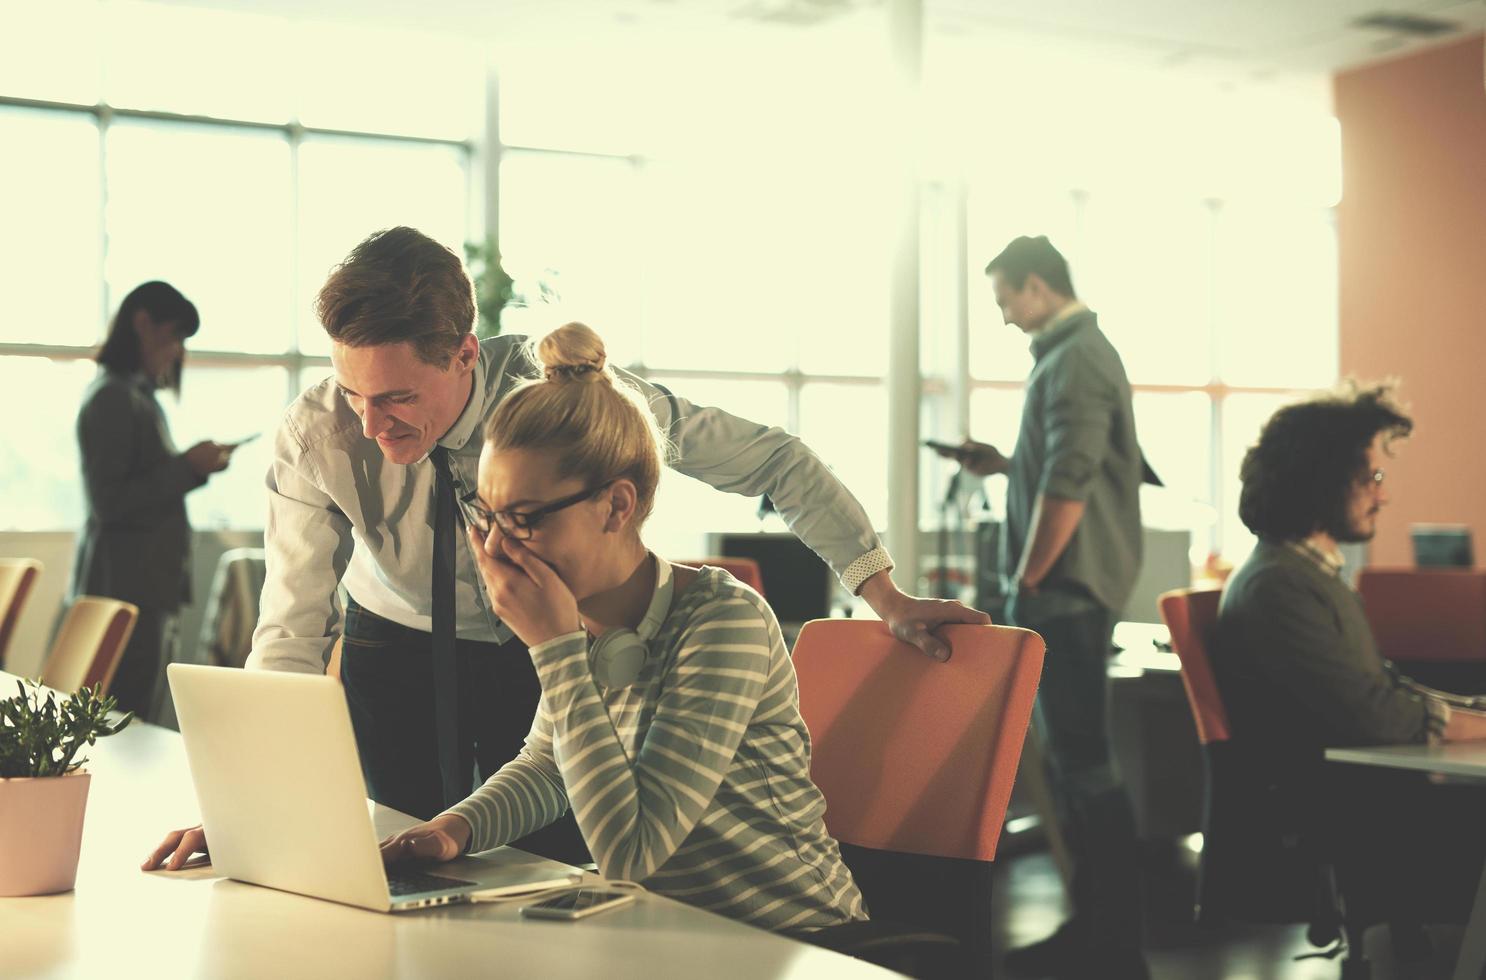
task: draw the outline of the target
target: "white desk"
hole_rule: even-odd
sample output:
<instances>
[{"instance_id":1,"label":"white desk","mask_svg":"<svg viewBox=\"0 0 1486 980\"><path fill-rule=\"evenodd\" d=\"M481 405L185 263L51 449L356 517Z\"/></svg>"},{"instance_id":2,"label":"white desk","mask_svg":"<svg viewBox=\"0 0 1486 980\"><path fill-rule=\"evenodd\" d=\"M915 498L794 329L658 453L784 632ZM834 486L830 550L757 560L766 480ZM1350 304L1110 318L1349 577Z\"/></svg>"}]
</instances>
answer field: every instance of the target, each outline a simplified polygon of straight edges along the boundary
<instances>
[{"instance_id":1,"label":"white desk","mask_svg":"<svg viewBox=\"0 0 1486 980\"><path fill-rule=\"evenodd\" d=\"M396 914L376 913L219 878L208 868L172 875L140 872L138 866L169 829L194 823L198 811L179 734L136 722L118 736L101 740L90 752L92 778L76 890L67 894L33 898L0 898L0 973L7 977L190 977L237 978L530 977L554 980L697 978L891 978L896 973L781 937L648 893L631 906L574 923L522 921L515 905L460 905ZM375 816L379 833L392 833L414 821L402 813L378 807ZM557 863L505 847L481 857L522 862ZM0 671L0 691L14 690L14 679Z\"/></svg>"},{"instance_id":2,"label":"white desk","mask_svg":"<svg viewBox=\"0 0 1486 980\"><path fill-rule=\"evenodd\" d=\"M1144 673L1175 674L1180 673L1180 659L1171 649L1169 630L1164 625L1123 621L1116 624L1113 633L1113 641L1119 652L1110 660L1110 677L1134 677Z\"/></svg>"},{"instance_id":3,"label":"white desk","mask_svg":"<svg viewBox=\"0 0 1486 980\"><path fill-rule=\"evenodd\" d=\"M1325 753L1327 761L1409 770L1432 772L1486 779L1486 743L1452 743L1441 745L1414 745L1329 749ZM1454 980L1480 980L1486 972L1486 867L1482 867L1482 874L1454 974Z\"/></svg>"}]
</instances>

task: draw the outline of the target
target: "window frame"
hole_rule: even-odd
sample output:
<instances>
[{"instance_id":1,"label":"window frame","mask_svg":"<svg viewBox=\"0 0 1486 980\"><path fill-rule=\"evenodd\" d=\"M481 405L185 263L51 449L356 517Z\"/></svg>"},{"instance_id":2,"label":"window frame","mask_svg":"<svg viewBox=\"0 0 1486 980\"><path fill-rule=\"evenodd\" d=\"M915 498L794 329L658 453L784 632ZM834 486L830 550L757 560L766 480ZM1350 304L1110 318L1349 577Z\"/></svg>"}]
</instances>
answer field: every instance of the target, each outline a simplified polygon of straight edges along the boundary
<instances>
[{"instance_id":1,"label":"window frame","mask_svg":"<svg viewBox=\"0 0 1486 980\"><path fill-rule=\"evenodd\" d=\"M478 210L470 206L480 161L479 145L475 139L458 140L414 135L304 126L294 120L278 123L117 107L102 102L92 105L0 95L0 107L60 113L92 118L98 132L97 174L103 191L97 229L101 238L97 276L100 309L96 342L88 345L64 345L0 341L0 356L36 357L54 361L93 360L117 301L111 294L105 274L108 235L106 146L109 127L117 119L196 125L231 130L269 131L280 134L287 141L290 191L288 248L292 250L290 291L294 309L301 309L310 301L298 280L299 224L299 151L305 136L346 138L379 142L453 147L461 153L466 179L465 242L478 238ZM191 347L189 357L192 371L228 367L280 368L284 378L284 406L302 393L305 373L332 366L329 356L303 353L299 346L298 323L289 332L288 348L278 354ZM21 530L71 530L64 528L26 528Z\"/></svg>"}]
</instances>

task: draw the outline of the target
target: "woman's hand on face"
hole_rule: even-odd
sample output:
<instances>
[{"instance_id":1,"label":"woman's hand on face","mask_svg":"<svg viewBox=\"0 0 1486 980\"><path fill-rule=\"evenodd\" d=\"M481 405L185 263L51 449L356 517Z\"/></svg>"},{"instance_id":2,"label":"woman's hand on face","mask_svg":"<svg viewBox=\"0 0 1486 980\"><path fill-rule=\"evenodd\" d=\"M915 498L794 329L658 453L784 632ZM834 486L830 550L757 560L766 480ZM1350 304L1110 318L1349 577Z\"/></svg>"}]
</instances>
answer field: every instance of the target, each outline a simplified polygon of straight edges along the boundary
<instances>
[{"instance_id":1,"label":"woman's hand on face","mask_svg":"<svg viewBox=\"0 0 1486 980\"><path fill-rule=\"evenodd\" d=\"M471 835L471 827L464 819L452 814L444 814L430 821L418 824L400 833L380 841L380 852L385 866L412 861L427 861L442 862L451 860L463 853Z\"/></svg>"},{"instance_id":2,"label":"woman's hand on face","mask_svg":"<svg viewBox=\"0 0 1486 980\"><path fill-rule=\"evenodd\" d=\"M577 602L571 591L554 570L521 542L494 530L484 540L471 528L471 540L493 609L529 648L581 628Z\"/></svg>"},{"instance_id":3,"label":"woman's hand on face","mask_svg":"<svg viewBox=\"0 0 1486 980\"><path fill-rule=\"evenodd\" d=\"M141 870L150 871L162 868L169 871L180 870L196 852L207 852L206 840L201 825L191 828L172 831L141 865Z\"/></svg>"}]
</instances>

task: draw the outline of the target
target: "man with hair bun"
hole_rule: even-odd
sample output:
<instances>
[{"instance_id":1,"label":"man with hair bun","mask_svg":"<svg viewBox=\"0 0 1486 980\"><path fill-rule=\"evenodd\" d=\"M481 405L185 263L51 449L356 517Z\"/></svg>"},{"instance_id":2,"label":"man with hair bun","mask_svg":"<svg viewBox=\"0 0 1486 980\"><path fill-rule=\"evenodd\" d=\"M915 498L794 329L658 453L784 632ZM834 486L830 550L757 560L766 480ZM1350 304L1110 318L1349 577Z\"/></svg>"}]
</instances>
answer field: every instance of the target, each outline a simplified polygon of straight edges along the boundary
<instances>
[{"instance_id":1,"label":"man with hair bun","mask_svg":"<svg viewBox=\"0 0 1486 980\"><path fill-rule=\"evenodd\" d=\"M531 725L542 689L524 643L492 605L481 583L479 556L458 531L461 504L476 498L481 430L508 393L534 373L523 337L476 338L473 285L455 253L412 228L397 227L370 235L332 272L317 298L317 314L330 339L334 377L310 386L283 414L268 475L267 574L249 668L323 673L337 637L343 637L341 671L368 790L372 799L426 820L468 796L476 767L485 778L516 756ZM769 495L791 528L832 567L849 592L862 596L897 635L942 661L950 652L933 630L948 623L988 623L988 616L957 603L913 597L898 591L890 576L893 564L862 507L822 461L795 436L688 401L658 385L625 374L676 451L671 467L725 491L751 496ZM172 833L144 864L178 867L204 844L199 829ZM571 820L547 829L558 836L518 844L570 860L583 859Z\"/></svg>"}]
</instances>

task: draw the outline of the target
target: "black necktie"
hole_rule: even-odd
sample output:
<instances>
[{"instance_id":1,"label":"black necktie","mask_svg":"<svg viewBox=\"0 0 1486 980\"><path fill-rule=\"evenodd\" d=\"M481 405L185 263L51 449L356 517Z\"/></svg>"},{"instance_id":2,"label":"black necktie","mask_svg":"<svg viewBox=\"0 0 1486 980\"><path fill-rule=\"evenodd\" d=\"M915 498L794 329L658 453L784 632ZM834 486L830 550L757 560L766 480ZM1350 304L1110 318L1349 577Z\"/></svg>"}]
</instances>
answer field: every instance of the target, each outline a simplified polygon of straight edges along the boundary
<instances>
[{"instance_id":1,"label":"black necktie","mask_svg":"<svg viewBox=\"0 0 1486 980\"><path fill-rule=\"evenodd\" d=\"M458 713L455 606L456 503L447 450L437 445L430 455L436 469L432 582L432 650L434 689L434 703L439 762L445 808L454 805L467 795L463 780L459 779Z\"/></svg>"}]
</instances>

